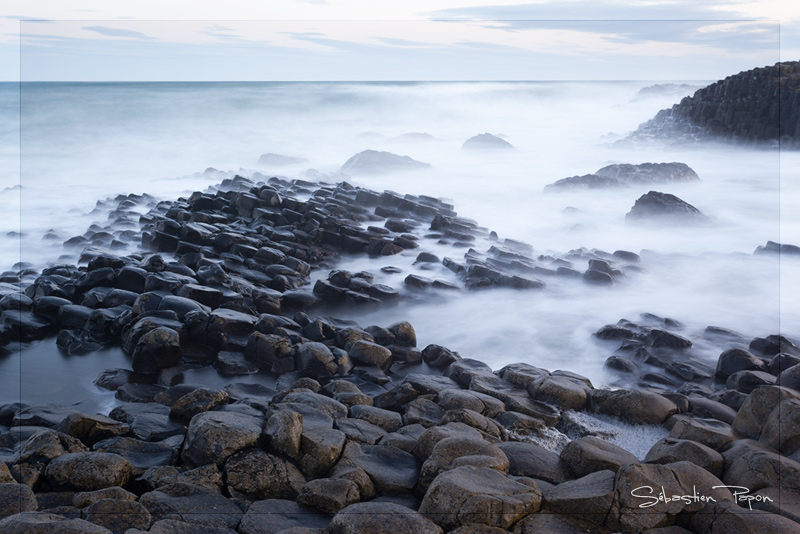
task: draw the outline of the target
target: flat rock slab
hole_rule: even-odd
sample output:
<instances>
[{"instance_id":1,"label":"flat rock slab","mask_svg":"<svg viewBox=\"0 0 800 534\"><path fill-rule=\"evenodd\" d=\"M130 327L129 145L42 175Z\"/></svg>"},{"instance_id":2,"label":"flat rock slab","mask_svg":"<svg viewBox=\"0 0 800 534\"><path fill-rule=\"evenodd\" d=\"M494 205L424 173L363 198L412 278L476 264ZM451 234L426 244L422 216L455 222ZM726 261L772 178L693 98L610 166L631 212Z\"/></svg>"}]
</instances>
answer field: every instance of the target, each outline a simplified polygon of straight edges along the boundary
<instances>
[{"instance_id":1,"label":"flat rock slab","mask_svg":"<svg viewBox=\"0 0 800 534\"><path fill-rule=\"evenodd\" d=\"M509 441L497 444L498 448L504 452L509 461L509 474L515 476L523 476L541 480L554 484L559 484L569 479L569 474L563 464L559 455L533 443Z\"/></svg>"},{"instance_id":2,"label":"flat rock slab","mask_svg":"<svg viewBox=\"0 0 800 534\"><path fill-rule=\"evenodd\" d=\"M420 513L398 504L386 502L366 502L351 505L338 512L329 525L329 534L371 534L381 532L389 532L393 534L442 534L442 529L429 519Z\"/></svg>"},{"instance_id":3,"label":"flat rock slab","mask_svg":"<svg viewBox=\"0 0 800 534\"><path fill-rule=\"evenodd\" d=\"M154 520L164 519L167 515L169 519L179 518L184 522L221 528L235 529L239 524L244 514L234 501L226 498L214 491L191 484L175 483L144 494L140 497L139 502L147 508Z\"/></svg>"},{"instance_id":4,"label":"flat rock slab","mask_svg":"<svg viewBox=\"0 0 800 534\"><path fill-rule=\"evenodd\" d=\"M469 467L460 467L440 474L431 484L421 504L419 511L430 518L446 531L468 523L477 523L507 529L523 517L539 510L543 496L535 484L530 485L522 484L493 469Z\"/></svg>"},{"instance_id":5,"label":"flat rock slab","mask_svg":"<svg viewBox=\"0 0 800 534\"><path fill-rule=\"evenodd\" d=\"M413 455L392 446L380 445L367 445L361 446L354 444L356 446L347 446L346 457L368 474L373 482L377 491L381 494L394 494L411 492L416 484L419 476L419 464Z\"/></svg>"},{"instance_id":6,"label":"flat rock slab","mask_svg":"<svg viewBox=\"0 0 800 534\"><path fill-rule=\"evenodd\" d=\"M0 531L4 534L113 534L108 529L80 519L67 519L60 515L40 512L26 512L10 516L0 521Z\"/></svg>"},{"instance_id":7,"label":"flat rock slab","mask_svg":"<svg viewBox=\"0 0 800 534\"><path fill-rule=\"evenodd\" d=\"M284 530L297 527L315 528L326 529L331 520L330 515L318 513L311 508L298 504L294 501L277 499L268 499L254 502L250 505L239 526L239 533L244 534L275 534Z\"/></svg>"}]
</instances>

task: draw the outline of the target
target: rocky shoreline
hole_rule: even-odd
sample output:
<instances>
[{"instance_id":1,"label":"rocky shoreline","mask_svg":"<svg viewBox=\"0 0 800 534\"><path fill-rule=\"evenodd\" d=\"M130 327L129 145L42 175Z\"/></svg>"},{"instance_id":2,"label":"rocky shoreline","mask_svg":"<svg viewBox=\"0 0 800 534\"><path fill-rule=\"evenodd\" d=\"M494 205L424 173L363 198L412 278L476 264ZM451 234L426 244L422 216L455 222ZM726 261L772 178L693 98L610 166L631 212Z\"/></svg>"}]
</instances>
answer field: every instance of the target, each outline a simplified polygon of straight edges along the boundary
<instances>
[{"instance_id":1,"label":"rocky shoreline","mask_svg":"<svg viewBox=\"0 0 800 534\"><path fill-rule=\"evenodd\" d=\"M64 353L78 355L119 344L131 357L131 369L107 369L94 383L113 392L120 403L107 416L83 413L68 405L0 405L0 532L212 534L567 532L800 532L800 432L795 421L800 409L800 348L780 334L756 339L709 325L701 340L721 350L716 369L691 355L693 343L677 320L649 315L600 328L595 335L609 344L608 367L633 378L639 389L603 389L576 373L517 363L497 370L438 345L419 346L410 323L365 326L324 316L344 306L390 306L404 293L379 282L375 273L332 270L343 253L390 258L430 239L464 255L463 261L419 253L418 263L443 263L454 275L447 281L408 274L404 290L429 292L500 287L541 291L548 276L608 287L643 269L637 253L574 250L563 254L534 257L529 245L505 239L456 214L451 204L435 198L276 178L259 183L237 176L210 190L168 203L137 195L116 198L108 227L68 240L65 246L83 248L79 264L5 274L1 286L0 344L8 351L53 334ZM613 443L604 419L664 434L642 458ZM220 390L182 382L185 370L210 365L232 381ZM236 382L236 375L273 373L276 387ZM141 241L144 254L115 255L127 241ZM485 253L474 248L481 239L493 243ZM150 206L143 216L132 208Z\"/></svg>"}]
</instances>

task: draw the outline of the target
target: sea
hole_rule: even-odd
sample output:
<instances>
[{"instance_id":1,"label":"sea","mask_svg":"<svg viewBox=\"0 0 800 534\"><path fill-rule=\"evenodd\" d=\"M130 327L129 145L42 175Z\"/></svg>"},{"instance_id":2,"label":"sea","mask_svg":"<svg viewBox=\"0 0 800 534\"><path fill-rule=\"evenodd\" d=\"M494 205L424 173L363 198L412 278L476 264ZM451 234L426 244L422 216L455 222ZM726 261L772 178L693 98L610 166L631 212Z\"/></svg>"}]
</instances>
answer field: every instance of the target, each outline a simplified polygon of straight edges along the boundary
<instances>
[{"instance_id":1,"label":"sea","mask_svg":"<svg viewBox=\"0 0 800 534\"><path fill-rule=\"evenodd\" d=\"M366 326L409 320L415 328L420 348L435 342L498 369L515 361L581 373L597 386L618 384L619 376L603 366L616 347L592 336L603 325L649 313L681 322L681 334L696 340L693 355L714 365L721 349L702 342L702 330L711 325L735 330L749 338L779 333L800 335L800 258L752 253L769 240L800 245L800 153L728 144L682 145L617 143L637 126L711 81L652 80L608 82L466 82L104 83L0 83L0 272L77 261L77 251L63 247L61 242L107 220L102 202L121 194L146 193L160 200L173 200L237 174L321 181L448 199L458 213L501 237L529 243L536 255L560 255L574 249L635 252L642 257L642 271L608 288L547 278L544 290L505 289L415 292L403 288L403 277L412 272L446 280L453 275L441 266L424 272L413 262L420 250L459 260L466 250L425 242L423 248L390 258L343 257L338 268L376 272L380 280L408 294L398 305L368 311L347 310L340 316ZM108 411L114 396L91 383L104 368L129 366L129 359L118 347L71 358L59 352L51 338L0 355L0 401L55 402ZM545 193L544 186L562 178L591 173L611 163L684 162L698 173L700 181L618 189ZM631 225L624 218L638 197L651 189L673 194L700 209L710 220L701 226ZM431 168L413 172L348 176L339 171L348 158L366 149L386 151L431 164ZM488 132L509 142L515 150L473 151L461 149L465 139ZM258 164L265 152L301 158L302 162L276 167ZM186 379L218 386L232 380L202 369ZM644 87L669 83L681 84L674 90L640 92ZM387 263L401 268L401 274L380 274ZM255 374L244 381L268 380Z\"/></svg>"}]
</instances>

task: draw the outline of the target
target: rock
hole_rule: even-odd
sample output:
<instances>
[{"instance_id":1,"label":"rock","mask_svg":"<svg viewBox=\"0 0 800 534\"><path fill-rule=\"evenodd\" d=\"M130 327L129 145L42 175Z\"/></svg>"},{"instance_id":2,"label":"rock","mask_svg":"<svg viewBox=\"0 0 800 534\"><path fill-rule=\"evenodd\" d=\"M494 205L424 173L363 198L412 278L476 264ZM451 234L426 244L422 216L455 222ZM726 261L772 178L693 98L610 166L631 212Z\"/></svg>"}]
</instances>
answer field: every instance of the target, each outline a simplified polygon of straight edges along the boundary
<instances>
[{"instance_id":1,"label":"rock","mask_svg":"<svg viewBox=\"0 0 800 534\"><path fill-rule=\"evenodd\" d=\"M128 482L132 468L130 463L120 455L109 453L94 453L83 452L64 454L50 461L45 471L45 476L53 486L82 491L88 491L115 486L123 486Z\"/></svg>"},{"instance_id":2,"label":"rock","mask_svg":"<svg viewBox=\"0 0 800 534\"><path fill-rule=\"evenodd\" d=\"M426 460L429 456L438 442L449 437L459 436L463 438L471 437L482 439L483 437L479 431L465 424L457 422L452 422L440 426L436 426L426 429L419 435L417 445L414 449L413 453L415 457L422 461Z\"/></svg>"},{"instance_id":3,"label":"rock","mask_svg":"<svg viewBox=\"0 0 800 534\"><path fill-rule=\"evenodd\" d=\"M696 395L691 395L688 397L689 405L689 413L702 418L710 418L717 419L726 423L732 424L736 415L736 411L728 406L719 402Z\"/></svg>"},{"instance_id":4,"label":"rock","mask_svg":"<svg viewBox=\"0 0 800 534\"><path fill-rule=\"evenodd\" d=\"M650 221L654 222L691 223L705 222L708 218L697 209L674 195L651 191L638 199L626 216L626 222L645 222Z\"/></svg>"},{"instance_id":5,"label":"rock","mask_svg":"<svg viewBox=\"0 0 800 534\"><path fill-rule=\"evenodd\" d=\"M403 426L402 416L398 413L372 406L359 405L349 407L349 416L352 418L366 421L381 428L387 432L394 432Z\"/></svg>"},{"instance_id":6,"label":"rock","mask_svg":"<svg viewBox=\"0 0 800 534\"><path fill-rule=\"evenodd\" d=\"M531 381L527 387L529 394L536 400L556 406L562 410L573 410L580 411L585 407L588 393L592 388L580 380L565 376L550 375L538 378Z\"/></svg>"},{"instance_id":7,"label":"rock","mask_svg":"<svg viewBox=\"0 0 800 534\"><path fill-rule=\"evenodd\" d=\"M300 456L300 449L301 437L303 430L303 417L299 413L286 409L277 411L267 421L264 430L264 434L271 449L280 454L296 461Z\"/></svg>"},{"instance_id":8,"label":"rock","mask_svg":"<svg viewBox=\"0 0 800 534\"><path fill-rule=\"evenodd\" d=\"M638 130L629 136L625 141L651 140L666 141L672 144L691 144L709 141L735 144L776 145L780 138L782 148L794 147L797 143L797 97L794 88L798 87L797 62L782 62L774 65L744 71L697 90L692 96L684 98L670 108L662 110L651 120L641 125ZM779 114L778 108L792 111Z\"/></svg>"},{"instance_id":9,"label":"rock","mask_svg":"<svg viewBox=\"0 0 800 534\"><path fill-rule=\"evenodd\" d=\"M601 389L594 389L588 394L588 407L597 412L614 416L634 424L661 424L678 411L677 406L671 401L658 394L647 391L625 390L617 390L613 391Z\"/></svg>"},{"instance_id":10,"label":"rock","mask_svg":"<svg viewBox=\"0 0 800 534\"><path fill-rule=\"evenodd\" d=\"M265 153L260 156L258 162L260 165L275 166L284 166L301 164L308 162L308 159L271 153Z\"/></svg>"},{"instance_id":11,"label":"rock","mask_svg":"<svg viewBox=\"0 0 800 534\"><path fill-rule=\"evenodd\" d=\"M784 387L800 392L800 364L789 367L778 375L777 382L778 385Z\"/></svg>"},{"instance_id":12,"label":"rock","mask_svg":"<svg viewBox=\"0 0 800 534\"><path fill-rule=\"evenodd\" d=\"M353 504L341 510L330 523L328 530L331 534L370 534L378 532L391 532L395 534L442 534L442 529L422 514L394 502L369 502Z\"/></svg>"},{"instance_id":13,"label":"rock","mask_svg":"<svg viewBox=\"0 0 800 534\"><path fill-rule=\"evenodd\" d=\"M113 419L121 421L129 425L132 434L135 438L145 441L159 441L173 436L186 434L186 428L182 425L169 419L170 408L162 404L149 403L126 404L113 409L109 415Z\"/></svg>"},{"instance_id":14,"label":"rock","mask_svg":"<svg viewBox=\"0 0 800 534\"><path fill-rule=\"evenodd\" d=\"M139 501L150 513L154 521L165 519L180 520L194 525L192 532L201 532L200 526L234 529L238 526L244 514L239 506L231 499L225 498L216 491L191 484L183 483L175 483L161 487L154 491L145 493L140 497Z\"/></svg>"},{"instance_id":15,"label":"rock","mask_svg":"<svg viewBox=\"0 0 800 534\"><path fill-rule=\"evenodd\" d=\"M759 442L779 451L783 455L790 456L800 448L800 400L790 399L782 402L775 407L765 421L758 438Z\"/></svg>"},{"instance_id":16,"label":"rock","mask_svg":"<svg viewBox=\"0 0 800 534\"><path fill-rule=\"evenodd\" d=\"M346 437L344 433L333 428L315 427L305 428L301 436L300 467L304 474L310 478L318 478L327 474L339 458L346 442Z\"/></svg>"},{"instance_id":17,"label":"rock","mask_svg":"<svg viewBox=\"0 0 800 534\"><path fill-rule=\"evenodd\" d=\"M681 439L674 439L668 437L660 440L654 444L644 459L644 463L667 464L683 461L688 461L704 469L716 477L721 478L725 462L721 454L709 447L693 441Z\"/></svg>"},{"instance_id":18,"label":"rock","mask_svg":"<svg viewBox=\"0 0 800 534\"><path fill-rule=\"evenodd\" d=\"M509 461L508 474L515 476L527 477L555 484L560 484L569 478L568 472L558 455L534 443L514 441L507 441L496 445L505 454Z\"/></svg>"},{"instance_id":19,"label":"rock","mask_svg":"<svg viewBox=\"0 0 800 534\"><path fill-rule=\"evenodd\" d=\"M732 424L733 429L744 437L758 439L763 425L772 411L784 400L793 399L800 399L800 394L790 389L777 386L764 386L756 389L746 398L737 413Z\"/></svg>"},{"instance_id":20,"label":"rock","mask_svg":"<svg viewBox=\"0 0 800 534\"><path fill-rule=\"evenodd\" d=\"M380 345L364 340L358 340L351 345L348 354L352 360L359 364L377 367L385 371L392 365L392 351Z\"/></svg>"},{"instance_id":21,"label":"rock","mask_svg":"<svg viewBox=\"0 0 800 534\"><path fill-rule=\"evenodd\" d=\"M471 410L463 409L450 410L445 413L441 420L441 424L446 424L452 422L457 422L465 424L476 429L490 442L506 441L508 438L504 428L497 422Z\"/></svg>"},{"instance_id":22,"label":"rock","mask_svg":"<svg viewBox=\"0 0 800 534\"><path fill-rule=\"evenodd\" d=\"M418 490L421 494L425 493L432 482L440 473L464 466L483 467L497 470L503 473L508 473L509 467L509 460L501 449L481 439L471 438L454 437L444 439L438 442L430 455L423 464L420 470L420 475L418 483Z\"/></svg>"},{"instance_id":23,"label":"rock","mask_svg":"<svg viewBox=\"0 0 800 534\"><path fill-rule=\"evenodd\" d=\"M466 140L462 145L462 149L474 150L501 149L514 149L513 145L499 137L488 133L482 133L474 136Z\"/></svg>"},{"instance_id":24,"label":"rock","mask_svg":"<svg viewBox=\"0 0 800 534\"><path fill-rule=\"evenodd\" d=\"M178 454L173 445L165 442L148 442L128 437L116 437L101 441L96 443L93 448L96 452L106 452L116 454L126 459L132 465L132 475L138 476L148 469L158 466L171 465Z\"/></svg>"},{"instance_id":25,"label":"rock","mask_svg":"<svg viewBox=\"0 0 800 534\"><path fill-rule=\"evenodd\" d=\"M182 352L178 332L169 328L159 327L146 333L140 337L133 352L132 368L136 372L144 374L155 374L162 369L179 365L182 358Z\"/></svg>"},{"instance_id":26,"label":"rock","mask_svg":"<svg viewBox=\"0 0 800 534\"><path fill-rule=\"evenodd\" d=\"M228 403L230 400L228 393L223 390L215 390L203 387L200 387L182 396L171 406L170 413L170 417L183 423L188 424L194 416L201 413L210 411L217 407Z\"/></svg>"},{"instance_id":27,"label":"rock","mask_svg":"<svg viewBox=\"0 0 800 534\"><path fill-rule=\"evenodd\" d=\"M543 513L577 516L598 525L602 525L610 512L615 495L615 474L611 471L598 471L578 479L561 483L545 492L544 497Z\"/></svg>"},{"instance_id":28,"label":"rock","mask_svg":"<svg viewBox=\"0 0 800 534\"><path fill-rule=\"evenodd\" d=\"M360 496L358 486L353 481L345 479L340 478L336 479L318 479L310 482L303 486L297 499L298 504L304 505L315 509L325 513L335 514L347 506L359 502Z\"/></svg>"},{"instance_id":29,"label":"rock","mask_svg":"<svg viewBox=\"0 0 800 534\"><path fill-rule=\"evenodd\" d=\"M800 529L796 523L787 518L757 510L746 509L734 503L724 501L719 503L713 503L701 514L693 514L687 526L694 532L723 532L733 534L745 534L753 532L777 532L789 534L800 534Z\"/></svg>"},{"instance_id":30,"label":"rock","mask_svg":"<svg viewBox=\"0 0 800 534\"><path fill-rule=\"evenodd\" d=\"M72 505L79 509L85 508L103 499L136 501L139 498L134 494L127 491L120 487L110 487L104 489L87 492L83 492L75 493L71 501Z\"/></svg>"},{"instance_id":31,"label":"rock","mask_svg":"<svg viewBox=\"0 0 800 534\"><path fill-rule=\"evenodd\" d=\"M744 486L752 492L768 487L777 487L794 492L800 491L800 463L780 455L774 450L756 441L748 439L742 439L733 443L722 452L726 465L722 480L729 485Z\"/></svg>"},{"instance_id":32,"label":"rock","mask_svg":"<svg viewBox=\"0 0 800 534\"><path fill-rule=\"evenodd\" d=\"M386 431L375 425L366 421L357 419L345 419L337 419L334 424L335 428L343 432L348 440L368 445L375 445L386 433Z\"/></svg>"},{"instance_id":33,"label":"rock","mask_svg":"<svg viewBox=\"0 0 800 534\"><path fill-rule=\"evenodd\" d=\"M599 176L615 179L625 184L646 184L680 182L696 181L700 178L687 164L674 162L672 163L645 163L637 165L627 164L617 164L609 165L598 170L595 174Z\"/></svg>"},{"instance_id":34,"label":"rock","mask_svg":"<svg viewBox=\"0 0 800 534\"><path fill-rule=\"evenodd\" d=\"M717 362L716 377L721 380L727 380L728 377L739 371L750 370L762 371L765 370L765 364L751 353L746 350L738 348L732 348L721 353Z\"/></svg>"},{"instance_id":35,"label":"rock","mask_svg":"<svg viewBox=\"0 0 800 534\"><path fill-rule=\"evenodd\" d=\"M31 427L32 433L19 446L19 456L15 457L16 463L32 462L37 463L45 463L66 453L85 452L89 450L78 440L62 433L42 428ZM18 429L22 427L16 427L14 434L20 432L19 439L24 439L24 434Z\"/></svg>"},{"instance_id":36,"label":"rock","mask_svg":"<svg viewBox=\"0 0 800 534\"><path fill-rule=\"evenodd\" d=\"M205 412L194 416L190 422L181 455L183 461L196 466L200 466L212 463L221 464L229 457L238 451L254 445L258 442L262 428L262 422L256 418L231 412Z\"/></svg>"},{"instance_id":37,"label":"rock","mask_svg":"<svg viewBox=\"0 0 800 534\"><path fill-rule=\"evenodd\" d=\"M416 484L419 476L419 464L413 455L394 447L385 445L360 445L356 443L349 443L345 452L344 456L356 466L364 470L369 476L373 483L376 490L379 494L397 494L410 493Z\"/></svg>"},{"instance_id":38,"label":"rock","mask_svg":"<svg viewBox=\"0 0 800 534\"><path fill-rule=\"evenodd\" d=\"M431 400L419 398L412 401L407 405L403 419L405 425L418 424L427 427L439 425L444 414L444 410Z\"/></svg>"},{"instance_id":39,"label":"rock","mask_svg":"<svg viewBox=\"0 0 800 534\"><path fill-rule=\"evenodd\" d=\"M108 529L115 534L124 534L127 530L132 528L146 530L151 526L151 515L143 505L136 501L126 500L102 499L90 505L83 510L82 515L85 520Z\"/></svg>"},{"instance_id":40,"label":"rock","mask_svg":"<svg viewBox=\"0 0 800 534\"><path fill-rule=\"evenodd\" d=\"M30 487L24 484L18 484L14 482L8 483L0 483L0 520L10 516L24 512L35 511L38 509L38 502L33 492Z\"/></svg>"},{"instance_id":41,"label":"rock","mask_svg":"<svg viewBox=\"0 0 800 534\"><path fill-rule=\"evenodd\" d=\"M505 404L494 397L481 393L472 391L453 388L449 388L439 392L437 396L437 403L445 410L461 409L462 408L469 409L487 416L488 417L494 417L505 410Z\"/></svg>"},{"instance_id":42,"label":"rock","mask_svg":"<svg viewBox=\"0 0 800 534\"><path fill-rule=\"evenodd\" d=\"M738 371L727 378L726 385L726 389L738 391L747 395L757 388L766 385L772 385L776 384L776 377L768 372L762 371Z\"/></svg>"},{"instance_id":43,"label":"rock","mask_svg":"<svg viewBox=\"0 0 800 534\"><path fill-rule=\"evenodd\" d=\"M736 440L738 438L729 424L713 419L693 419L683 419L676 422L670 431L669 438L691 440L707 446L715 450L721 450L729 443Z\"/></svg>"},{"instance_id":44,"label":"rock","mask_svg":"<svg viewBox=\"0 0 800 534\"><path fill-rule=\"evenodd\" d=\"M244 497L252 500L275 499L296 499L301 489L306 483L305 477L291 462L258 449L251 449L234 454L226 460L224 469L226 485L231 495Z\"/></svg>"},{"instance_id":45,"label":"rock","mask_svg":"<svg viewBox=\"0 0 800 534\"><path fill-rule=\"evenodd\" d=\"M304 527L311 529L326 529L330 521L330 515L319 513L312 509L289 500L269 499L255 502L250 505L239 526L239 533L244 534L276 534L280 532L291 532L293 528ZM269 517L269 521L264 520Z\"/></svg>"},{"instance_id":46,"label":"rock","mask_svg":"<svg viewBox=\"0 0 800 534\"><path fill-rule=\"evenodd\" d=\"M337 374L338 370L338 365L336 360L329 348L324 344L317 342L310 342L301 344L298 350L298 359L300 368L311 377L331 377Z\"/></svg>"},{"instance_id":47,"label":"rock","mask_svg":"<svg viewBox=\"0 0 800 534\"><path fill-rule=\"evenodd\" d=\"M345 418L348 413L348 408L340 402L320 394L309 391L299 391L289 393L283 398L282 403L291 404L303 404L313 408L327 415L333 419Z\"/></svg>"},{"instance_id":48,"label":"rock","mask_svg":"<svg viewBox=\"0 0 800 534\"><path fill-rule=\"evenodd\" d=\"M72 413L65 418L59 426L58 431L79 439L88 446L92 446L99 441L125 434L130 430L128 425L100 415L92 415L80 413Z\"/></svg>"},{"instance_id":49,"label":"rock","mask_svg":"<svg viewBox=\"0 0 800 534\"><path fill-rule=\"evenodd\" d=\"M547 192L563 190L586 189L602 189L607 188L622 187L623 185L619 180L612 178L600 176L593 174L587 174L580 176L574 176L558 180L552 184L545 185L544 191Z\"/></svg>"},{"instance_id":50,"label":"rock","mask_svg":"<svg viewBox=\"0 0 800 534\"><path fill-rule=\"evenodd\" d=\"M402 156L387 152L371 150L365 150L353 156L341 167L340 172L356 175L371 174L378 174L390 172L405 171L430 168L430 164L417 161L407 156Z\"/></svg>"},{"instance_id":51,"label":"rock","mask_svg":"<svg viewBox=\"0 0 800 534\"><path fill-rule=\"evenodd\" d=\"M76 409L56 404L43 404L34 406L21 408L14 416L11 422L11 426L41 426L55 429L59 427L62 421L72 413L77 413Z\"/></svg>"},{"instance_id":52,"label":"rock","mask_svg":"<svg viewBox=\"0 0 800 534\"><path fill-rule=\"evenodd\" d=\"M0 521L0 532L7 534L112 534L108 529L80 519L68 519L60 515L41 512L26 512L10 516Z\"/></svg>"},{"instance_id":53,"label":"rock","mask_svg":"<svg viewBox=\"0 0 800 534\"><path fill-rule=\"evenodd\" d=\"M420 506L419 512L430 518L444 529L449 530L468 523L477 523L500 528L508 529L520 519L539 510L542 498L541 493L534 483L528 485L520 483L493 469L466 466L447 471L439 475L430 486Z\"/></svg>"},{"instance_id":54,"label":"rock","mask_svg":"<svg viewBox=\"0 0 800 534\"><path fill-rule=\"evenodd\" d=\"M586 436L570 442L562 451L560 457L564 465L577 477L582 477L594 472L605 470L617 472L622 465L636 464L640 461L632 454L618 446L593 436Z\"/></svg>"},{"instance_id":55,"label":"rock","mask_svg":"<svg viewBox=\"0 0 800 534\"><path fill-rule=\"evenodd\" d=\"M713 504L702 500L673 499L669 502L660 502L658 498L661 489L668 496L694 495L695 493L712 496L717 502L726 501L733 502L733 497L718 479L703 469L688 462L680 462L667 465L641 464L624 466L619 470L615 483L618 488L611 511L604 524L608 528L625 532L641 532L647 529L670 524L678 517L705 513L707 504Z\"/></svg>"},{"instance_id":56,"label":"rock","mask_svg":"<svg viewBox=\"0 0 800 534\"><path fill-rule=\"evenodd\" d=\"M147 532L151 534L238 534L235 530L223 527L217 527L168 519L163 519L153 523L152 527ZM145 534L145 531L137 529L130 529L124 534Z\"/></svg>"},{"instance_id":57,"label":"rock","mask_svg":"<svg viewBox=\"0 0 800 534\"><path fill-rule=\"evenodd\" d=\"M536 534L540 533L565 534L584 534L588 533L601 534L610 534L611 532L596 524L593 524L580 517L542 513L538 513L526 517L516 524L512 532L515 534ZM686 534L689 532L682 529L678 531L670 531L660 532L664 529L655 529L648 531L648 534Z\"/></svg>"}]
</instances>

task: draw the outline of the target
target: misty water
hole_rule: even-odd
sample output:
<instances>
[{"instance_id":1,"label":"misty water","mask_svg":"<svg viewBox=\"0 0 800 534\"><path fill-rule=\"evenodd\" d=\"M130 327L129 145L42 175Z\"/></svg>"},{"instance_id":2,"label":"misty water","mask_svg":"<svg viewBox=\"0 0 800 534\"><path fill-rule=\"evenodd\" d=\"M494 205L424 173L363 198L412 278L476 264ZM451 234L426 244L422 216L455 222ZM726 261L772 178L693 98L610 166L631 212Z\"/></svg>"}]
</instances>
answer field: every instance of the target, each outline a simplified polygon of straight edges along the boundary
<instances>
[{"instance_id":1,"label":"misty water","mask_svg":"<svg viewBox=\"0 0 800 534\"><path fill-rule=\"evenodd\" d=\"M535 256L579 248L634 251L642 256L643 271L608 289L547 277L545 290L432 291L422 295L412 292L397 306L370 311L344 310L339 316L355 319L364 326L409 320L416 329L420 347L436 342L498 369L510 362L525 362L551 370L564 369L584 374L597 386L619 379L602 366L617 346L595 340L591 334L604 325L650 313L673 318L685 324L682 334L696 341L693 354L714 363L720 348L703 343L700 334L709 324L733 329L749 337L798 333L800 260L751 254L768 240L800 244L800 212L794 208L800 193L800 154L714 144L690 147L613 145L616 140L686 94L638 98L637 91L655 82L446 82L438 83L224 83L48 84L0 85L0 269L9 271L20 259L38 269L50 263L78 259L60 244L108 216L95 202L124 193L148 193L160 199L173 199L219 182L224 176L261 174L335 182L343 180L366 188L449 198L458 213L505 237L532 244ZM106 367L126 366L124 354L63 358L50 340L0 358L0 401L20 397L38 402L106 402L111 396L90 383ZM545 185L565 177L590 173L610 163L684 162L695 170L702 181L637 188L542 193ZM651 188L679 196L711 218L707 226L630 226L624 219L636 199ZM422 248L389 258L345 257L340 268L375 272L379 281L400 289L409 272L456 281L443 266L422 272L412 261L421 250L461 260L464 250L425 241ZM350 156L366 149L385 150L431 164L431 169L408 173L345 177L337 171ZM465 140L484 131L503 136L517 150L472 152L460 149ZM258 165L258 157L267 152L305 158L308 162L278 169ZM404 270L400 275L380 275L379 268L390 263ZM217 381L208 374L198 373L192 381ZM41 240L51 229L61 240ZM408 133L426 133L432 137L421 139Z\"/></svg>"}]
</instances>

